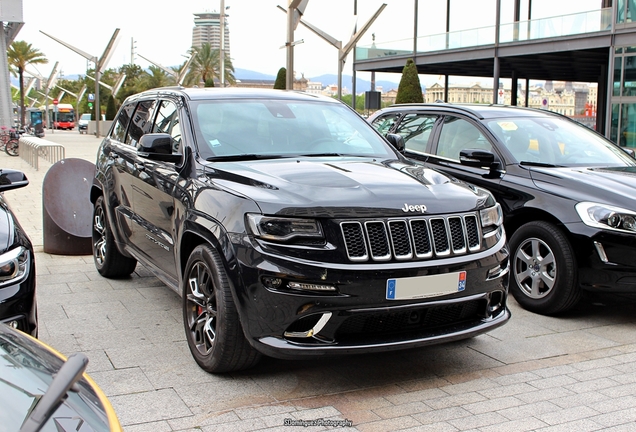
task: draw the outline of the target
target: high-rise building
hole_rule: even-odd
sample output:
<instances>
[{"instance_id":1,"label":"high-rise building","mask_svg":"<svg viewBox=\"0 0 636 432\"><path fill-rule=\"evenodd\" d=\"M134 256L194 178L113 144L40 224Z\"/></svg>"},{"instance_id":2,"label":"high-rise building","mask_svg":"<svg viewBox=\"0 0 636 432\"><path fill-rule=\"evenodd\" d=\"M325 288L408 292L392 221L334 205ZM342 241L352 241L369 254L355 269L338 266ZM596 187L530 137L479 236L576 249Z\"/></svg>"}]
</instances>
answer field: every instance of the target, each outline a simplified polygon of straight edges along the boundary
<instances>
[{"instance_id":1,"label":"high-rise building","mask_svg":"<svg viewBox=\"0 0 636 432\"><path fill-rule=\"evenodd\" d=\"M195 23L192 34L192 47L199 48L205 43L209 43L213 49L219 49L221 46L221 14L214 12L206 12L202 13L195 13L194 23ZM227 23L228 14L225 14L226 19L225 26L224 51L229 57L230 49L229 29Z\"/></svg>"}]
</instances>

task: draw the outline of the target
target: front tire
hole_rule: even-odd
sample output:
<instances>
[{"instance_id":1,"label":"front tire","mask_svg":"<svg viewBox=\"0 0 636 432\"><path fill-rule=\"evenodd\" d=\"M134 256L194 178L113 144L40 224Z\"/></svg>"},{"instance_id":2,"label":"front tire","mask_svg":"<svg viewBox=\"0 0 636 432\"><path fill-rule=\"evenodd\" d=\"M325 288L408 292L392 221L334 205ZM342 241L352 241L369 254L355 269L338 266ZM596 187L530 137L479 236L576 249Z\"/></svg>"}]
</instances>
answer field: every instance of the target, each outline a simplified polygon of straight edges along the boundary
<instances>
[{"instance_id":1,"label":"front tire","mask_svg":"<svg viewBox=\"0 0 636 432\"><path fill-rule=\"evenodd\" d=\"M577 265L572 246L561 230L551 223L543 221L534 221L524 225L515 231L510 240L512 278L510 282L510 290L514 297L521 306L530 311L546 315L552 315L564 312L574 307L581 297L581 292L578 280Z\"/></svg>"},{"instance_id":2,"label":"front tire","mask_svg":"<svg viewBox=\"0 0 636 432\"><path fill-rule=\"evenodd\" d=\"M217 251L207 245L199 245L192 252L187 262L183 279L183 318L188 345L195 360L200 367L210 373L221 373L242 370L253 366L260 360L260 355L249 343L245 337L233 299L229 280L221 258Z\"/></svg>"},{"instance_id":3,"label":"front tire","mask_svg":"<svg viewBox=\"0 0 636 432\"><path fill-rule=\"evenodd\" d=\"M92 235L93 255L96 268L101 275L108 278L119 278L129 276L135 269L137 261L120 253L115 243L113 235L106 216L103 196L99 196L94 205Z\"/></svg>"}]
</instances>

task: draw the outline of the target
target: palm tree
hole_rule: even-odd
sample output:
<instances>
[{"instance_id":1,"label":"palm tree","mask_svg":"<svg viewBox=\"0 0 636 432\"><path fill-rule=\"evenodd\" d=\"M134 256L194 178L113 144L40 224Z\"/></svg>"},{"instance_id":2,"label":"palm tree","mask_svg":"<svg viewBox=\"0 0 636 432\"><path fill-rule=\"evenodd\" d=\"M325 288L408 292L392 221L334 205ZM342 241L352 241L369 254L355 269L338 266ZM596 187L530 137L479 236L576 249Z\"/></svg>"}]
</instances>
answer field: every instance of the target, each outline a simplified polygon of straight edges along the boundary
<instances>
[{"instance_id":1,"label":"palm tree","mask_svg":"<svg viewBox=\"0 0 636 432\"><path fill-rule=\"evenodd\" d=\"M32 45L24 41L14 41L7 50L7 57L11 73L19 78L20 104L20 123L23 127L25 123L25 111L24 78L24 72L27 65L32 64L44 64L48 63L48 60L41 51L32 47Z\"/></svg>"},{"instance_id":2,"label":"palm tree","mask_svg":"<svg viewBox=\"0 0 636 432\"><path fill-rule=\"evenodd\" d=\"M212 48L210 43L204 43L201 47L192 49L194 57L190 65L190 70L186 78L187 85L197 85L202 82L207 86L213 86L214 80L220 78L220 50ZM230 57L225 55L224 69L226 82L231 85L235 84L234 69Z\"/></svg>"},{"instance_id":3,"label":"palm tree","mask_svg":"<svg viewBox=\"0 0 636 432\"><path fill-rule=\"evenodd\" d=\"M167 74L165 71L158 67L150 64L148 73L147 71L142 75L141 82L145 89L149 89L163 87L171 85L174 85L175 81L173 77Z\"/></svg>"}]
</instances>

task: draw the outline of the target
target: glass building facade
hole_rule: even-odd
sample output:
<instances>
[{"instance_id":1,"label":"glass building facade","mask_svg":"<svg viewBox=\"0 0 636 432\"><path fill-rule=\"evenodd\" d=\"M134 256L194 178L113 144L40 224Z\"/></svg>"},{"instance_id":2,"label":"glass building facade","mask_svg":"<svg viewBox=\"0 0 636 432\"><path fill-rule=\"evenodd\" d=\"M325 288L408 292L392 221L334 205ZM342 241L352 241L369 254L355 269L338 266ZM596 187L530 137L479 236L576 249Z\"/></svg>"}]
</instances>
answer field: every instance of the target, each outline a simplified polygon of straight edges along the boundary
<instances>
[{"instance_id":1,"label":"glass building facade","mask_svg":"<svg viewBox=\"0 0 636 432\"><path fill-rule=\"evenodd\" d=\"M635 46L614 46L613 59L612 90L610 98L611 106L611 118L609 134L609 138L622 146L636 148L636 43ZM616 17L615 24L617 30L629 26L636 26L636 0L618 0L616 4Z\"/></svg>"}]
</instances>

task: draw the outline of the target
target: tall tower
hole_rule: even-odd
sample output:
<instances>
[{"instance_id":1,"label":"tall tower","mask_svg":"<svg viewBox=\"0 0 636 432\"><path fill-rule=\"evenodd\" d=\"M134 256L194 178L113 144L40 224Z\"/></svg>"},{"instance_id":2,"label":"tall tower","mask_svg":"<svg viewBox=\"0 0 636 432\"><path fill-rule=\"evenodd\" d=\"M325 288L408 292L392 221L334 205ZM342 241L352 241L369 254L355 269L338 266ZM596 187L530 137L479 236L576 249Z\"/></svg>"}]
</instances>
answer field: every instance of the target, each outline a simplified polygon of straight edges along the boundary
<instances>
[{"instance_id":1,"label":"tall tower","mask_svg":"<svg viewBox=\"0 0 636 432\"><path fill-rule=\"evenodd\" d=\"M213 49L219 49L221 42L221 14L214 12L206 12L202 13L195 13L194 21L195 25L193 29L192 38L192 46L196 48L200 47L205 43L209 43ZM227 56L229 56L230 46L229 29L226 22L225 26L224 49ZM227 20L228 15L224 14Z\"/></svg>"}]
</instances>

